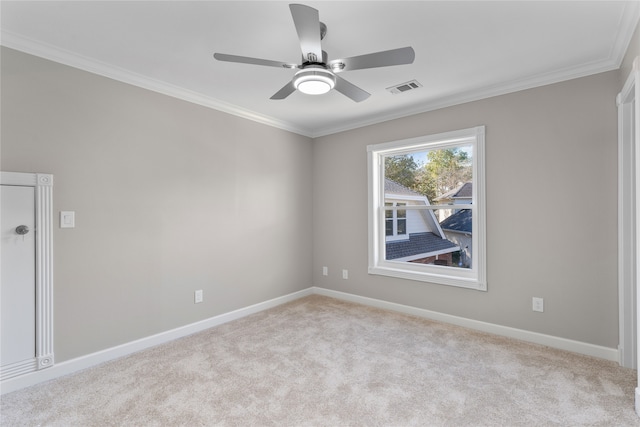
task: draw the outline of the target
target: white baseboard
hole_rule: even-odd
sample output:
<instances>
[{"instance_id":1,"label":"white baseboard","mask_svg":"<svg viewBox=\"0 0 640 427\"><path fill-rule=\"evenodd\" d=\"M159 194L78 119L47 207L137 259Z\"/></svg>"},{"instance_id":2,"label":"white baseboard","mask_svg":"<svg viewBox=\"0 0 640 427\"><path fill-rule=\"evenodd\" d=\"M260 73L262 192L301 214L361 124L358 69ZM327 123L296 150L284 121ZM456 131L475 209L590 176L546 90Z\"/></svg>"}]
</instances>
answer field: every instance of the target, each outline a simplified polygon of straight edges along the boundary
<instances>
[{"instance_id":1,"label":"white baseboard","mask_svg":"<svg viewBox=\"0 0 640 427\"><path fill-rule=\"evenodd\" d=\"M246 316L260 312L294 300L313 294L313 288L306 289L216 316L197 322L147 337L97 352L59 363L47 368L5 380L0 383L0 394L4 394L47 381L66 375L152 347L172 341Z\"/></svg>"},{"instance_id":2,"label":"white baseboard","mask_svg":"<svg viewBox=\"0 0 640 427\"><path fill-rule=\"evenodd\" d=\"M313 294L321 295L370 306L417 316L504 336L613 361L619 362L619 351L615 349L494 324L474 320L400 304L317 287L311 287L306 289L216 316L197 322L94 353L56 364L48 368L5 380L0 383L0 394L4 394L47 381L66 375L155 346L205 330ZM636 408L640 407L640 391L636 390Z\"/></svg>"},{"instance_id":3,"label":"white baseboard","mask_svg":"<svg viewBox=\"0 0 640 427\"><path fill-rule=\"evenodd\" d=\"M544 334L489 323L428 310L390 302L322 288L314 287L313 293L343 300L417 316L494 334L543 345L550 347L595 357L612 361L619 362L619 349L605 347Z\"/></svg>"}]
</instances>

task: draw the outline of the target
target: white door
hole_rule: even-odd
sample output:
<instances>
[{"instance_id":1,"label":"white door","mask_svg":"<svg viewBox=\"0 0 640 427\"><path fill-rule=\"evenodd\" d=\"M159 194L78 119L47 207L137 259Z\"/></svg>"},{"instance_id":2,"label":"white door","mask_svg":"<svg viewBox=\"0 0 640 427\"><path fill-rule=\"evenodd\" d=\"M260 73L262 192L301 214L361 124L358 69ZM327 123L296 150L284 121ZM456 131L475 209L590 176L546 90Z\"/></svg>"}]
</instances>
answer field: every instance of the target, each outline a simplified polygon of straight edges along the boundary
<instances>
[{"instance_id":1,"label":"white door","mask_svg":"<svg viewBox=\"0 0 640 427\"><path fill-rule=\"evenodd\" d=\"M32 360L36 357L36 271L35 204L35 187L25 186L0 185L1 202L0 223L1 232L0 323L0 366L5 367L21 362Z\"/></svg>"}]
</instances>

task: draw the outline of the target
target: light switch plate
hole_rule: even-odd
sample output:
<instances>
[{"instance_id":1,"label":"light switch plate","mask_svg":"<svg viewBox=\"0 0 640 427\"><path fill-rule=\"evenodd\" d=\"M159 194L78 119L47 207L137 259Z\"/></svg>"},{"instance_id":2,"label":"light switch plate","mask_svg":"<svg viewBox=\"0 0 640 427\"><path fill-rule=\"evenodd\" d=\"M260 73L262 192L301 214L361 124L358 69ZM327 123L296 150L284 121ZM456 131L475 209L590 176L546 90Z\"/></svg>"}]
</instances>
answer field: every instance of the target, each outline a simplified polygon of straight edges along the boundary
<instances>
[{"instance_id":1,"label":"light switch plate","mask_svg":"<svg viewBox=\"0 0 640 427\"><path fill-rule=\"evenodd\" d=\"M75 212L73 211L60 211L60 228L75 228Z\"/></svg>"}]
</instances>

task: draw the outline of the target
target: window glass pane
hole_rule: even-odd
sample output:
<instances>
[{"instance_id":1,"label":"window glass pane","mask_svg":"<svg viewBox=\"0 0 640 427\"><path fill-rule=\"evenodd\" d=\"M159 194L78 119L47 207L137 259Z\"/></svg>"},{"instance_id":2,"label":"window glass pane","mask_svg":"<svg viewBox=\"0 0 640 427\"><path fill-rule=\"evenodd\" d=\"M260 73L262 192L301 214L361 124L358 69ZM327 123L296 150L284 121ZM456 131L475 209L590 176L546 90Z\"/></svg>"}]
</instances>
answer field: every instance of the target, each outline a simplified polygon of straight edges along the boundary
<instances>
[{"instance_id":1,"label":"window glass pane","mask_svg":"<svg viewBox=\"0 0 640 427\"><path fill-rule=\"evenodd\" d=\"M406 235L406 219L398 219L397 222L397 234L400 235Z\"/></svg>"},{"instance_id":2,"label":"window glass pane","mask_svg":"<svg viewBox=\"0 0 640 427\"><path fill-rule=\"evenodd\" d=\"M402 209L398 209L397 212L397 217L398 219L402 218L406 218L406 210ZM406 203L397 203L397 206L406 206Z\"/></svg>"},{"instance_id":3,"label":"window glass pane","mask_svg":"<svg viewBox=\"0 0 640 427\"><path fill-rule=\"evenodd\" d=\"M448 205L452 208L417 210L396 209L395 213L390 210L386 211L386 236L408 236L402 240L387 240L385 246L385 260L390 261L447 266L461 268L470 268L472 264L472 211L468 209L456 209L455 205L472 204L473 198L473 146L469 144L444 148L422 149L405 154L385 156L384 163L385 205L399 207L414 205L424 206L435 205Z\"/></svg>"},{"instance_id":4,"label":"window glass pane","mask_svg":"<svg viewBox=\"0 0 640 427\"><path fill-rule=\"evenodd\" d=\"M385 218L388 219L392 219L393 217L393 211L391 210L385 210ZM390 203L385 203L385 206L392 206L392 204Z\"/></svg>"}]
</instances>

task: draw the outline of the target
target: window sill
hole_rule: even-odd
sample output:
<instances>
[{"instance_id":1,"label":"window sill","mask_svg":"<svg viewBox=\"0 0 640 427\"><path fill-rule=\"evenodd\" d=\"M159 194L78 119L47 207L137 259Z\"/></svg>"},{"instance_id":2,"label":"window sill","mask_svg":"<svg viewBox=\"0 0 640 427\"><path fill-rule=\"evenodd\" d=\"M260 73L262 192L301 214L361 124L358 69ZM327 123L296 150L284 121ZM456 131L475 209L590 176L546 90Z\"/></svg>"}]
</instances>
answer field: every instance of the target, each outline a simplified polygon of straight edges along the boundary
<instances>
[{"instance_id":1,"label":"window sill","mask_svg":"<svg viewBox=\"0 0 640 427\"><path fill-rule=\"evenodd\" d=\"M398 278L444 285L459 287L483 291L487 290L486 282L481 282L473 278L467 278L442 274L438 274L433 272L428 272L410 271L404 268L396 268L389 266L375 266L368 269L368 273L374 275L379 275ZM448 269L453 267L444 267Z\"/></svg>"}]
</instances>

